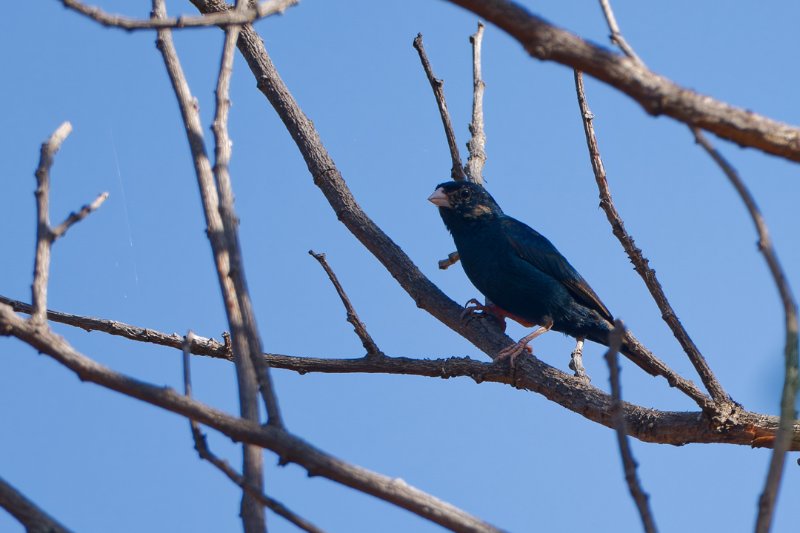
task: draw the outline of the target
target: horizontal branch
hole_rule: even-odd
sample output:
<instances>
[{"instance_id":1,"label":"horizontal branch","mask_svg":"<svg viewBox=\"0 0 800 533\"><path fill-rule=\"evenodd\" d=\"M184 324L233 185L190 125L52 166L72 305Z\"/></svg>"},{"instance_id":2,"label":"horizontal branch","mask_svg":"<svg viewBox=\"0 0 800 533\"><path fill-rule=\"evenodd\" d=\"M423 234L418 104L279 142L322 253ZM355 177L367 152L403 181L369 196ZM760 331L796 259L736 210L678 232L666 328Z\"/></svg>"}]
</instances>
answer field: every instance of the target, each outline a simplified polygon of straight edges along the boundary
<instances>
[{"instance_id":1,"label":"horizontal branch","mask_svg":"<svg viewBox=\"0 0 800 533\"><path fill-rule=\"evenodd\" d=\"M106 27L120 28L127 31L169 29L198 28L213 26L227 26L244 25L275 14L281 14L290 7L296 4L300 0L267 0L252 7L204 16L189 16L169 17L161 19L137 19L108 13L97 7L87 5L77 0L61 0L64 7L85 16Z\"/></svg>"},{"instance_id":2,"label":"horizontal branch","mask_svg":"<svg viewBox=\"0 0 800 533\"><path fill-rule=\"evenodd\" d=\"M494 24L517 40L529 54L541 60L556 62L584 72L628 95L652 115L666 115L686 124L704 129L740 145L751 147L794 161L800 161L800 129L682 87L629 58L587 41L531 13L524 6L509 0L449 0Z\"/></svg>"},{"instance_id":3,"label":"horizontal branch","mask_svg":"<svg viewBox=\"0 0 800 533\"><path fill-rule=\"evenodd\" d=\"M331 456L281 428L236 417L185 396L168 387L161 387L129 377L104 366L78 352L61 337L49 330L17 316L8 306L0 304L0 335L14 336L54 359L74 372L83 381L88 381L162 408L211 427L239 442L243 442L271 450L278 455L283 463L295 463L305 468L310 476L321 476L397 505L454 531L463 532L500 532L496 528L451 505L407 484L403 480L382 475Z\"/></svg>"},{"instance_id":4,"label":"horizontal branch","mask_svg":"<svg viewBox=\"0 0 800 533\"><path fill-rule=\"evenodd\" d=\"M506 365L482 362L468 358L424 359L397 357L338 359L303 357L265 353L265 358L271 368L288 370L303 374L316 372L323 373L372 373L421 376L441 378L468 377L477 383L488 382L500 383L537 393L588 419L610 428L614 427L611 415L612 398L604 392L535 358L528 358L518 363L515 375L509 375ZM737 410L735 423L721 431L709 422L702 412L684 412L662 411L622 402L627 434L644 442L679 445L694 443L723 443L763 447L771 447L779 422L778 417ZM145 342L182 350L184 341L182 336L126 324L121 322L48 311L47 317L51 320L89 331L95 330L141 342ZM229 346L219 341L194 335L190 353L232 361ZM30 305L0 296L0 304L8 305L17 312L30 313ZM791 448L800 451L800 424L795 424Z\"/></svg>"}]
</instances>

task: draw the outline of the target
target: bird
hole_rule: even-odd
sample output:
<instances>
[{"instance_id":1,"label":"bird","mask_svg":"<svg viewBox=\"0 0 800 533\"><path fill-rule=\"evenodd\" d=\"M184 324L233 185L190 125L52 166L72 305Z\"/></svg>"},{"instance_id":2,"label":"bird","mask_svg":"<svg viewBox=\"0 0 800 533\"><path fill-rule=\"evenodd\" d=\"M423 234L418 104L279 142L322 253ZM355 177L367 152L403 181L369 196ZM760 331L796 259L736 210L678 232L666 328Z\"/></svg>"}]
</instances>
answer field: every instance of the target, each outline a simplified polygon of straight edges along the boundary
<instances>
[{"instance_id":1,"label":"bird","mask_svg":"<svg viewBox=\"0 0 800 533\"><path fill-rule=\"evenodd\" d=\"M549 330L561 332L577 339L576 351L581 350L584 338L608 346L610 333L614 328L614 317L590 285L548 239L526 224L506 214L483 186L469 181L451 181L439 184L428 200L438 207L443 222L453 237L464 271L471 282L487 299L485 306L474 299L467 303L465 313L485 313L504 322L507 317L527 327L540 326L536 330L499 352L498 359L510 358L512 367L516 358L527 348L530 341ZM649 352L627 333L623 338L621 350L652 375L658 373L647 358Z\"/></svg>"}]
</instances>

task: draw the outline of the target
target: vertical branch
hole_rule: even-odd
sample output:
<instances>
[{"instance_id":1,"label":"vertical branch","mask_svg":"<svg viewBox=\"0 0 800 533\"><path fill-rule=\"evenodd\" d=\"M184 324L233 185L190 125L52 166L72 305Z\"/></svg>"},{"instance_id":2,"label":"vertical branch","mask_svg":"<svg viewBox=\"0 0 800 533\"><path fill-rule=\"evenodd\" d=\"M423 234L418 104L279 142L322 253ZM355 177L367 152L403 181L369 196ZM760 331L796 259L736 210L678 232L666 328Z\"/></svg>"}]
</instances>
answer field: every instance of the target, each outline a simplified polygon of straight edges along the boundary
<instances>
[{"instance_id":1,"label":"vertical branch","mask_svg":"<svg viewBox=\"0 0 800 533\"><path fill-rule=\"evenodd\" d=\"M418 52L424 70L433 90L441 116L452 160L451 174L451 178L457 181L464 180L466 176L463 169L459 152L448 109L446 103L443 88L443 81L435 77L431 66L425 51L421 33L419 33L413 41L413 46Z\"/></svg>"},{"instance_id":2,"label":"vertical branch","mask_svg":"<svg viewBox=\"0 0 800 533\"><path fill-rule=\"evenodd\" d=\"M628 439L621 396L620 375L620 369L618 363L618 356L625 330L621 320L616 320L609 338L609 348L605 356L606 361L609 368L612 403L610 415L615 429L626 481L632 498L637 507L644 529L646 533L655 533L657 529L649 504L649 495L642 489L637 473L637 464L633 456Z\"/></svg>"},{"instance_id":3,"label":"vertical branch","mask_svg":"<svg viewBox=\"0 0 800 533\"><path fill-rule=\"evenodd\" d=\"M626 230L623 222L613 203L605 171L593 126L593 116L586 100L583 83L582 74L578 71L574 72L577 96L591 162L600 196L600 206L604 211L614 234L620 242L638 274L644 281L659 308L665 321L689 358L718 407L730 403L727 395L682 324L671 306L657 278L654 270L649 267L649 262L635 244L634 240Z\"/></svg>"},{"instance_id":4,"label":"vertical branch","mask_svg":"<svg viewBox=\"0 0 800 533\"><path fill-rule=\"evenodd\" d=\"M483 106L483 99L485 84L482 78L482 42L484 30L483 22L478 22L477 32L470 37L473 54L473 94L472 119L469 128L472 137L467 145L469 154L466 170L467 179L483 186L483 169L486 159L485 147L486 139L484 129Z\"/></svg>"},{"instance_id":5,"label":"vertical branch","mask_svg":"<svg viewBox=\"0 0 800 533\"><path fill-rule=\"evenodd\" d=\"M219 211L220 200L209 160L205 150L203 135L197 104L192 95L182 70L172 39L170 30L160 28L157 39L157 47L161 52L179 105L186 130L202 200L207 226L207 232L214 256L220 286L232 335L233 350L239 392L240 410L243 418L256 423L260 422L258 403L258 381L254 367L251 340L247 333L242 310L233 278L233 264L226 229ZM263 455L260 447L245 444L243 451L243 472L245 480L259 491L263 491ZM248 533L260 533L266 531L264 509L253 496L244 490L241 511L244 531ZM166 18L166 11L163 0L153 0L153 18ZM229 149L230 143L224 138L217 144L224 151ZM223 154L223 164L227 160Z\"/></svg>"},{"instance_id":6,"label":"vertical branch","mask_svg":"<svg viewBox=\"0 0 800 533\"><path fill-rule=\"evenodd\" d=\"M73 131L70 122L63 122L41 146L39 164L35 173L37 184L35 195L37 203L37 240L32 291L32 301L33 307L32 320L37 323L42 324L46 323L47 299L47 288L49 276L50 254L53 238L49 220L49 198L50 170L54 161L54 157L67 137Z\"/></svg>"},{"instance_id":7,"label":"vertical branch","mask_svg":"<svg viewBox=\"0 0 800 533\"><path fill-rule=\"evenodd\" d=\"M699 129L692 128L696 141L711 157L724 173L742 199L753 221L758 237L758 248L764 257L779 293L784 308L785 326L784 370L785 374L780 403L780 421L766 478L765 485L759 500L756 528L757 533L767 533L770 529L782 476L786 453L791 445L794 421L797 417L795 406L798 388L798 328L797 305L772 243L766 223L752 195L735 169L711 144Z\"/></svg>"}]
</instances>

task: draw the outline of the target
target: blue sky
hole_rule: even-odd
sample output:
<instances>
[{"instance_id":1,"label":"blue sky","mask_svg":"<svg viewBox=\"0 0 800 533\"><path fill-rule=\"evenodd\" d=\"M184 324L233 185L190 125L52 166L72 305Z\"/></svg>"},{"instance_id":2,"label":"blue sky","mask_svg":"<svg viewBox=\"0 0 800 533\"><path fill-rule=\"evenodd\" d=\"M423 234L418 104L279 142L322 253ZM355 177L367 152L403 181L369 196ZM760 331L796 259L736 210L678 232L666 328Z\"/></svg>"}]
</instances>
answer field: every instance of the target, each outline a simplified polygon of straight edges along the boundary
<instances>
[{"instance_id":1,"label":"blue sky","mask_svg":"<svg viewBox=\"0 0 800 533\"><path fill-rule=\"evenodd\" d=\"M49 302L53 309L119 320L164 331L217 337L227 330L183 128L153 34L106 30L51 2L22 2L0 22L3 115L0 231L0 294L28 301L34 242L34 173L40 143L65 119L75 126L53 168L52 217L56 222L103 190L111 196L100 210L72 230L54 249ZM395 476L511 531L637 531L640 524L624 483L613 433L538 396L499 385L401 376L295 374L277 371L274 379L290 430L343 459ZM435 263L455 247L426 196L448 176L450 162L434 101L410 41L419 31L445 89L461 147L467 141L472 79L468 41L478 19L447 2L304 1L284 16L257 23L281 75L315 126L362 207L444 291L459 302L478 295L459 267L439 272ZM782 311L743 205L723 176L680 123L646 115L634 102L591 79L586 89L614 197L630 231L651 261L678 314L728 392L749 410L776 414L782 376ZM17 341L0 337L0 474L68 526L80 531L236 531L239 490L194 453L186 420L89 384ZM325 274L306 250L324 251L382 351L414 357L486 356L417 307L379 264L344 228L313 184L300 155L238 56L232 86L233 177L247 272L266 349L274 353L349 358L364 353ZM516 42L489 26L484 41L488 188L505 210L548 236L638 337L678 372L696 378L599 210L569 69L530 59ZM786 122L800 124L796 39L797 3L649 2L616 1L613 6L626 37L649 67L683 85ZM723 445L666 446L632 442L661 530L751 530L770 452ZM267 492L329 531L437 531L439 526L324 479L308 479L298 466L279 467L267 451ZM747 182L765 215L792 286L799 287L800 178L795 164L716 141ZM83 353L111 367L157 384L180 387L180 353L54 325ZM207 29L179 32L175 41L206 126L210 126L222 32ZM603 44L608 30L596 1L529 3L538 15ZM194 394L209 404L237 413L234 371L230 363L194 358ZM673 411L694 408L683 396L625 363L622 394L630 401ZM774 531L792 531L800 489L800 471L790 455ZM550 333L534 342L537 356L565 369L572 340ZM588 344L584 360L596 386L608 387L602 347ZM109 11L147 17L150 2L96 1ZM210 431L212 449L239 464L238 447ZM14 520L0 512L0 531L22 531ZM270 514L271 531L293 531L293 526ZM193 13L189 3L171 1L170 14Z\"/></svg>"}]
</instances>

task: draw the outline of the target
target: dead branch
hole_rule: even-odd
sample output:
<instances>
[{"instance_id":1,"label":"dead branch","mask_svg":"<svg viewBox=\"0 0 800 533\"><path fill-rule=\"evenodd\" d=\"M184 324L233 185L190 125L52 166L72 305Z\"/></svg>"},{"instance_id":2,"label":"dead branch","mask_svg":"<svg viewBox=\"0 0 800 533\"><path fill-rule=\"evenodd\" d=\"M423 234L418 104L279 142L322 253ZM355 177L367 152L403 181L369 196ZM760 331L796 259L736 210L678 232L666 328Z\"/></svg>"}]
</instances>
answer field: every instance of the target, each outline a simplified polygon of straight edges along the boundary
<instances>
[{"instance_id":1,"label":"dead branch","mask_svg":"<svg viewBox=\"0 0 800 533\"><path fill-rule=\"evenodd\" d=\"M169 17L162 19L136 19L108 13L97 7L87 5L77 0L61 0L64 7L85 16L106 27L120 28L127 31L169 29L198 28L213 26L240 26L276 14L281 14L290 7L297 4L298 0L266 0L252 7L248 7L238 12L234 11L206 16L194 17Z\"/></svg>"},{"instance_id":2,"label":"dead branch","mask_svg":"<svg viewBox=\"0 0 800 533\"><path fill-rule=\"evenodd\" d=\"M22 524L28 533L71 533L71 531L62 525L2 478L0 476L0 507L4 509Z\"/></svg>"},{"instance_id":3,"label":"dead branch","mask_svg":"<svg viewBox=\"0 0 800 533\"><path fill-rule=\"evenodd\" d=\"M486 138L484 130L483 107L483 98L485 86L482 76L482 45L484 29L483 23L478 22L477 32L470 37L473 53L473 94L472 119L469 128L471 138L467 145L469 156L465 171L468 180L483 185L483 170L486 160L486 154L485 150Z\"/></svg>"}]
</instances>

